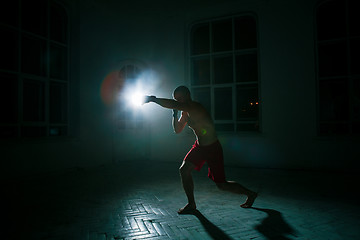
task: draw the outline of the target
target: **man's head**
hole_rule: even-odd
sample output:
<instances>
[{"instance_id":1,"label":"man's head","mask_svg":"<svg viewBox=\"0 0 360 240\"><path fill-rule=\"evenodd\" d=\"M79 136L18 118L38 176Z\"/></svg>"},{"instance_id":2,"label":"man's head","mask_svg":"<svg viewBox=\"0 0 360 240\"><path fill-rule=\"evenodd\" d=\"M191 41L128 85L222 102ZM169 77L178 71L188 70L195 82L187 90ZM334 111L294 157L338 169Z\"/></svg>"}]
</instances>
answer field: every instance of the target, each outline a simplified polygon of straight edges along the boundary
<instances>
[{"instance_id":1,"label":"man's head","mask_svg":"<svg viewBox=\"0 0 360 240\"><path fill-rule=\"evenodd\" d=\"M189 89L185 86L180 86L176 88L173 93L173 98L179 102L186 102L191 100L191 97Z\"/></svg>"}]
</instances>

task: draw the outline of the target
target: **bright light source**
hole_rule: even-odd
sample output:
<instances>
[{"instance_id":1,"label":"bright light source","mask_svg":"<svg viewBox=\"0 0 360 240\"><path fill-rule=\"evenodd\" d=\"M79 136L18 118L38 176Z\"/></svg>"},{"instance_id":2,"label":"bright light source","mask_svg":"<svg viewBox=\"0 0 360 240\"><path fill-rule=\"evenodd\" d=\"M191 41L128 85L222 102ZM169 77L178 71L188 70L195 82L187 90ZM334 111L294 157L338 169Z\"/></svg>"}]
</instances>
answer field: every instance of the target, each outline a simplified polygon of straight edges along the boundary
<instances>
[{"instance_id":1,"label":"bright light source","mask_svg":"<svg viewBox=\"0 0 360 240\"><path fill-rule=\"evenodd\" d=\"M145 98L144 94L140 93L141 92L138 92L134 93L134 94L130 96L130 102L132 106L136 107L140 107L144 102L144 96Z\"/></svg>"},{"instance_id":2,"label":"bright light source","mask_svg":"<svg viewBox=\"0 0 360 240\"><path fill-rule=\"evenodd\" d=\"M137 79L136 83L127 85L124 91L123 97L123 101L124 99L127 106L134 108L138 108L140 107L144 104L146 93L145 89L143 86L141 79Z\"/></svg>"},{"instance_id":3,"label":"bright light source","mask_svg":"<svg viewBox=\"0 0 360 240\"><path fill-rule=\"evenodd\" d=\"M159 87L159 81L157 75L151 71L143 71L141 75L134 79L130 79L130 78L125 81L118 100L121 105L127 108L136 108L135 112L139 113L145 111L147 107L143 107L146 95L156 94L157 90Z\"/></svg>"}]
</instances>

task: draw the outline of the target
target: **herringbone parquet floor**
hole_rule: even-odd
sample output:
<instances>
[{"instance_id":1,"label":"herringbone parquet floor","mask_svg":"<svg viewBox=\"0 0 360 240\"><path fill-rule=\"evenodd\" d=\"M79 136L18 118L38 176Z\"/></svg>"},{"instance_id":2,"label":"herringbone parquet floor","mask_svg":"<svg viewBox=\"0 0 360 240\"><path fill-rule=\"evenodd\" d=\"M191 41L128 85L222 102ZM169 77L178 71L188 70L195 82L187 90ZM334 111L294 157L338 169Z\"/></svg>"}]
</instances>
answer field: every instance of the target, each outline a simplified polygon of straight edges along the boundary
<instances>
[{"instance_id":1,"label":"herringbone parquet floor","mask_svg":"<svg viewBox=\"0 0 360 240\"><path fill-rule=\"evenodd\" d=\"M348 173L328 173L237 168L231 167L226 168L227 177L259 192L259 196L252 209L239 208L245 197L219 191L207 177L206 165L200 173L194 172L195 194L199 210L192 215L178 215L176 211L187 202L182 189L178 172L178 164L155 162L157 163L124 163L112 166L75 170L43 176L31 176L4 182L3 212L7 223L3 232L4 239L70 239L93 240L138 239L266 239L274 240L295 239L323 240L360 239L360 205L356 190L358 175Z\"/></svg>"}]
</instances>

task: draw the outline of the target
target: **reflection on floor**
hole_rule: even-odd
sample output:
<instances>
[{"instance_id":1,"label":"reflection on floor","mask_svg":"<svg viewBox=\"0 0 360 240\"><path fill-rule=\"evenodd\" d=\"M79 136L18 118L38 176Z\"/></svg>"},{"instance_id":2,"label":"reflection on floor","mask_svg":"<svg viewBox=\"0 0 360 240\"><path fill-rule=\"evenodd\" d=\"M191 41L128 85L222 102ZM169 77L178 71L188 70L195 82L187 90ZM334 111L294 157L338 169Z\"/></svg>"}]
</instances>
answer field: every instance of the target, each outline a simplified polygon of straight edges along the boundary
<instances>
[{"instance_id":1,"label":"reflection on floor","mask_svg":"<svg viewBox=\"0 0 360 240\"><path fill-rule=\"evenodd\" d=\"M44 176L33 176L5 182L3 187L6 198L2 199L4 216L7 223L4 234L8 234L8 239L82 239L86 240L145 239L266 239L274 240L289 239L360 239L360 203L353 187L359 178L355 174L273 170L226 167L228 180L234 180L260 193L252 209L244 209L239 206L245 200L244 196L221 192L207 177L207 170L205 166L200 173L194 172L195 194L199 211L186 215L178 215L176 211L187 202L181 186L178 171L178 165L170 163L147 163L126 163L89 169L80 169Z\"/></svg>"}]
</instances>

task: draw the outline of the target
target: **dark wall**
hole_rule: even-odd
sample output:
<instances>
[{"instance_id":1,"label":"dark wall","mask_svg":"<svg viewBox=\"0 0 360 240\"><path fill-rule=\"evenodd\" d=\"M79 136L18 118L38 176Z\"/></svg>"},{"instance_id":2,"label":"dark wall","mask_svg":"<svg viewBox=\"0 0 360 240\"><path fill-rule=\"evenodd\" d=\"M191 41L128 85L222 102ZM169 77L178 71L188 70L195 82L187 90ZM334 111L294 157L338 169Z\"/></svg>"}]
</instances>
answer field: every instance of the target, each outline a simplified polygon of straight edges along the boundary
<instances>
[{"instance_id":1,"label":"dark wall","mask_svg":"<svg viewBox=\"0 0 360 240\"><path fill-rule=\"evenodd\" d=\"M10 174L50 171L65 168L94 166L132 159L145 158L151 161L181 161L195 139L189 129L179 135L174 135L171 126L171 111L150 104L142 107L145 125L144 129L119 131L115 120L116 104L105 104L100 92L103 82L110 73L117 71L128 62L141 62L151 73L151 81L148 88L150 93L162 97L171 98L172 90L178 85L189 85L188 36L191 24L195 21L240 13L251 12L257 17L258 25L261 110L261 133L219 133L219 138L225 150L226 164L247 167L325 169L340 169L354 170L359 168L360 151L358 147L359 139L333 136L329 138L317 137L317 96L314 11L317 1L313 0L299 1L265 0L247 1L188 1L175 3L171 1L132 1L126 3L122 1L78 1L65 1L71 17L71 41L70 136L62 139L6 142L1 145Z\"/></svg>"}]
</instances>

